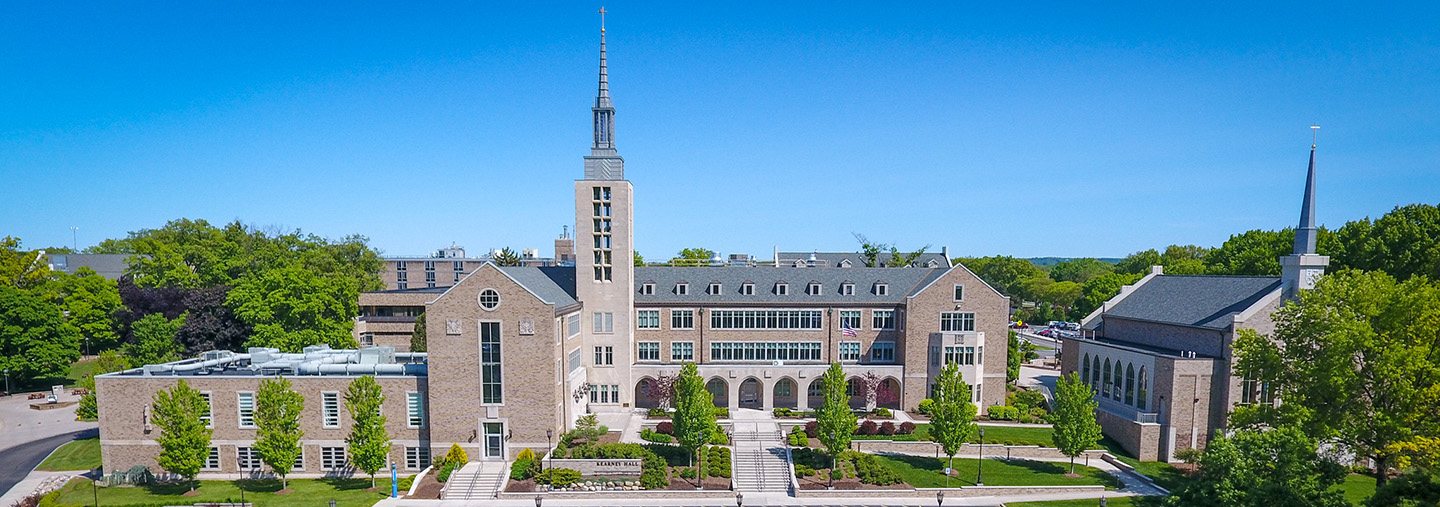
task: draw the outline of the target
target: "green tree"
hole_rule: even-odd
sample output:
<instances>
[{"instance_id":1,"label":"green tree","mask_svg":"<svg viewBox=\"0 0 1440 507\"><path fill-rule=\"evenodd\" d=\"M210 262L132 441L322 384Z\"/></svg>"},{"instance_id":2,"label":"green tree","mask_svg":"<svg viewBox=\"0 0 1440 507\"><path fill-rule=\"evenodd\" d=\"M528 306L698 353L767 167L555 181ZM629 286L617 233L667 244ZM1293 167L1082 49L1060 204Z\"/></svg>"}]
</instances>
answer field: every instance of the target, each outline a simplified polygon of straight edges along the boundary
<instances>
[{"instance_id":1,"label":"green tree","mask_svg":"<svg viewBox=\"0 0 1440 507\"><path fill-rule=\"evenodd\" d=\"M345 394L345 406L353 422L350 434L346 438L350 462L370 476L374 488L376 472L386 465L392 441L385 428L386 418L380 411L385 399L381 388L373 376L366 375L356 379L350 383Z\"/></svg>"},{"instance_id":2,"label":"green tree","mask_svg":"<svg viewBox=\"0 0 1440 507\"><path fill-rule=\"evenodd\" d=\"M707 443L715 423L713 395L705 389L705 383L698 373L698 368L694 363L685 362L675 383L673 427L674 434L680 444L687 452L687 456L695 456L699 448Z\"/></svg>"},{"instance_id":3,"label":"green tree","mask_svg":"<svg viewBox=\"0 0 1440 507\"><path fill-rule=\"evenodd\" d=\"M175 340L176 332L184 325L185 315L167 321L163 314L152 313L137 321L131 327L135 342L124 345L123 354L137 365L158 364L180 360L181 345Z\"/></svg>"},{"instance_id":4,"label":"green tree","mask_svg":"<svg viewBox=\"0 0 1440 507\"><path fill-rule=\"evenodd\" d=\"M48 264L42 257L42 252L21 250L21 239L7 236L0 240L0 285L6 285L26 289L32 288L47 283L51 274Z\"/></svg>"},{"instance_id":5,"label":"green tree","mask_svg":"<svg viewBox=\"0 0 1440 507\"><path fill-rule=\"evenodd\" d=\"M1051 278L1058 282L1067 282L1083 283L1098 276L1114 272L1115 265L1092 258L1079 258L1058 263L1051 267L1049 273Z\"/></svg>"},{"instance_id":6,"label":"green tree","mask_svg":"<svg viewBox=\"0 0 1440 507\"><path fill-rule=\"evenodd\" d=\"M1126 257L1117 263L1115 270L1116 274L1147 274L1152 266L1162 265L1163 261L1159 252L1153 249L1133 253Z\"/></svg>"},{"instance_id":7,"label":"green tree","mask_svg":"<svg viewBox=\"0 0 1440 507\"><path fill-rule=\"evenodd\" d=\"M68 313L68 322L79 330L89 352L110 349L118 345L119 337L116 332L113 314L122 308L117 282L100 276L88 267L81 267L74 276L58 273L60 288L64 311Z\"/></svg>"},{"instance_id":8,"label":"green tree","mask_svg":"<svg viewBox=\"0 0 1440 507\"><path fill-rule=\"evenodd\" d=\"M8 369L12 378L23 382L37 378L64 376L70 365L80 358L79 344L80 332L73 326L66 322L60 308L45 298L9 285L0 285L0 368Z\"/></svg>"},{"instance_id":9,"label":"green tree","mask_svg":"<svg viewBox=\"0 0 1440 507\"><path fill-rule=\"evenodd\" d=\"M499 266L521 266L521 258L519 254L509 247L505 247L492 255L492 261Z\"/></svg>"},{"instance_id":10,"label":"green tree","mask_svg":"<svg viewBox=\"0 0 1440 507\"><path fill-rule=\"evenodd\" d=\"M1346 507L1350 505L1337 487L1347 474L1345 467L1318 455L1314 441L1298 428L1282 427L1263 431L1255 430L1238 431L1231 437L1220 436L1210 440L1200 460L1199 477L1171 498L1169 504L1178 507L1271 507L1275 506L1314 507Z\"/></svg>"},{"instance_id":11,"label":"green tree","mask_svg":"<svg viewBox=\"0 0 1440 507\"><path fill-rule=\"evenodd\" d=\"M684 248L676 256L677 259L688 260L708 261L714 258L717 252L704 248Z\"/></svg>"},{"instance_id":12,"label":"green tree","mask_svg":"<svg viewBox=\"0 0 1440 507\"><path fill-rule=\"evenodd\" d=\"M1013 383L1019 378L1020 370L1023 364L1039 357L1038 352L1035 345L1026 340L1022 340L1016 331L1009 329L1008 334L1007 372L1007 382Z\"/></svg>"},{"instance_id":13,"label":"green tree","mask_svg":"<svg viewBox=\"0 0 1440 507\"><path fill-rule=\"evenodd\" d=\"M965 383L957 363L948 363L937 378L931 411L931 436L934 441L940 444L944 452L949 458L947 469L953 469L953 457L977 430L975 419L978 409L972 401L972 388Z\"/></svg>"},{"instance_id":14,"label":"green tree","mask_svg":"<svg viewBox=\"0 0 1440 507\"><path fill-rule=\"evenodd\" d=\"M1370 507L1433 507L1440 504L1440 477L1426 470L1412 470L1390 481L1384 486L1377 489L1375 493L1365 504Z\"/></svg>"},{"instance_id":15,"label":"green tree","mask_svg":"<svg viewBox=\"0 0 1440 507\"><path fill-rule=\"evenodd\" d=\"M410 352L426 352L428 346L427 342L426 315L422 312L415 321L409 348Z\"/></svg>"},{"instance_id":16,"label":"green tree","mask_svg":"<svg viewBox=\"0 0 1440 507\"><path fill-rule=\"evenodd\" d=\"M1125 285L1133 284L1144 276L1139 273L1130 274L1113 273L1094 277L1082 285L1080 298L1076 300L1072 315L1077 315L1082 318L1101 306L1105 302L1119 294L1120 289Z\"/></svg>"},{"instance_id":17,"label":"green tree","mask_svg":"<svg viewBox=\"0 0 1440 507\"><path fill-rule=\"evenodd\" d=\"M273 380L263 379L256 394L256 407L254 419L257 430L257 437L254 445L264 463L268 464L282 480L282 489L288 489L287 476L301 452L300 441L305 434L300 425L300 416L304 409L305 398L293 390L290 380L278 377Z\"/></svg>"},{"instance_id":18,"label":"green tree","mask_svg":"<svg viewBox=\"0 0 1440 507\"><path fill-rule=\"evenodd\" d=\"M1073 307L1082 294L1083 288L1081 284L1070 281L1064 281L1050 284L1046 289L1040 300L1049 303L1053 306L1057 306L1065 308L1069 308Z\"/></svg>"},{"instance_id":19,"label":"green tree","mask_svg":"<svg viewBox=\"0 0 1440 507\"><path fill-rule=\"evenodd\" d=\"M1403 456L1403 448L1420 437L1437 435L1436 400L1440 393L1440 365L1435 352L1440 349L1440 335L1434 331L1440 320L1440 289L1421 276L1401 282L1382 272L1343 271L1320 278L1313 290L1301 291L1298 301L1283 306L1277 313L1274 337L1265 337L1243 329L1236 343L1239 372L1270 387L1283 404L1258 403L1237 408L1231 423L1240 427L1273 427L1296 424L1307 434L1337 444L1360 457L1373 459L1377 472L1377 483L1383 486L1389 469Z\"/></svg>"},{"instance_id":20,"label":"green tree","mask_svg":"<svg viewBox=\"0 0 1440 507\"><path fill-rule=\"evenodd\" d=\"M153 423L161 430L161 434L156 440L162 450L156 460L162 469L184 477L191 481L191 491L197 486L195 478L208 456L212 432L201 418L210 412L200 392L191 387L182 379L171 389L158 391L154 396L152 414Z\"/></svg>"},{"instance_id":21,"label":"green tree","mask_svg":"<svg viewBox=\"0 0 1440 507\"><path fill-rule=\"evenodd\" d=\"M637 251L633 251L633 267L644 267L645 263L643 256Z\"/></svg>"},{"instance_id":22,"label":"green tree","mask_svg":"<svg viewBox=\"0 0 1440 507\"><path fill-rule=\"evenodd\" d=\"M325 277L299 267L291 266L267 271L259 276L247 278L229 292L225 304L240 321L253 328L253 333L246 345L253 347L275 347L287 352L297 352L309 345L326 344L334 348L352 348L357 346L352 334L353 319L358 313L358 290L353 280L345 277Z\"/></svg>"},{"instance_id":23,"label":"green tree","mask_svg":"<svg viewBox=\"0 0 1440 507\"><path fill-rule=\"evenodd\" d=\"M1053 440L1059 450L1070 458L1070 474L1074 474L1074 458L1087 450L1095 448L1101 438L1101 428L1096 420L1095 412L1098 408L1098 403L1090 386L1080 380L1077 373L1072 373L1058 380L1051 419L1054 427Z\"/></svg>"},{"instance_id":24,"label":"green tree","mask_svg":"<svg viewBox=\"0 0 1440 507\"><path fill-rule=\"evenodd\" d=\"M930 245L926 245L914 251L903 253L895 246L890 246L890 256L886 263L886 267L906 267L911 265L929 249Z\"/></svg>"},{"instance_id":25,"label":"green tree","mask_svg":"<svg viewBox=\"0 0 1440 507\"><path fill-rule=\"evenodd\" d=\"M1368 218L1348 223L1337 232L1342 251L1336 253L1332 265L1338 268L1346 268L1383 271L1402 281L1421 274L1432 280L1440 280L1440 208L1426 204L1413 204L1394 209L1373 222Z\"/></svg>"},{"instance_id":26,"label":"green tree","mask_svg":"<svg viewBox=\"0 0 1440 507\"><path fill-rule=\"evenodd\" d=\"M1232 236L1219 247L1209 250L1204 257L1206 274L1260 276L1278 276L1280 272L1279 258L1293 253L1294 231L1291 227L1277 231L1253 230ZM1322 227L1319 232L1317 250L1319 254L1335 256L1342 250L1338 236ZM1337 263L1335 267L1340 267L1344 263Z\"/></svg>"},{"instance_id":27,"label":"green tree","mask_svg":"<svg viewBox=\"0 0 1440 507\"><path fill-rule=\"evenodd\" d=\"M819 439L833 459L839 452L848 449L857 424L857 418L849 407L849 397L847 393L847 380L842 366L839 362L831 364L821 379L823 400L815 415Z\"/></svg>"},{"instance_id":28,"label":"green tree","mask_svg":"<svg viewBox=\"0 0 1440 507\"><path fill-rule=\"evenodd\" d=\"M996 290L1015 299L1014 303L1017 304L1024 300L1032 301L1036 300L1026 289L1026 283L1035 278L1048 279L1048 275L1040 268L1028 260L1005 256L995 256L993 257L967 258L957 258L952 261L958 265L963 265Z\"/></svg>"},{"instance_id":29,"label":"green tree","mask_svg":"<svg viewBox=\"0 0 1440 507\"><path fill-rule=\"evenodd\" d=\"M129 361L114 350L107 350L99 353L95 360L96 364L91 374L81 379L78 383L79 387L87 390L86 394L82 395L77 408L77 417L86 421L95 421L98 417L98 406L95 396L96 390L94 376L109 373L125 370L131 367Z\"/></svg>"}]
</instances>

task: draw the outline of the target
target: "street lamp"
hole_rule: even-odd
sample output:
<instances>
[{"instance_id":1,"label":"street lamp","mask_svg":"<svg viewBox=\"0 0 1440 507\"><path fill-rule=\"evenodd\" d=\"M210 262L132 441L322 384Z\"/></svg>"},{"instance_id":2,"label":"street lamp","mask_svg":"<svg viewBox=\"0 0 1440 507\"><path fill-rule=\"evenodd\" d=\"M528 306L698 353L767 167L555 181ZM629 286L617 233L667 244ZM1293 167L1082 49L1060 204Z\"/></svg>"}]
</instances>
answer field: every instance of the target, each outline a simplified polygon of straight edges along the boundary
<instances>
[{"instance_id":1,"label":"street lamp","mask_svg":"<svg viewBox=\"0 0 1440 507\"><path fill-rule=\"evenodd\" d=\"M977 462L977 479L976 486L983 486L983 438L985 432L983 428L979 428L979 459Z\"/></svg>"},{"instance_id":2,"label":"street lamp","mask_svg":"<svg viewBox=\"0 0 1440 507\"><path fill-rule=\"evenodd\" d=\"M551 444L552 439L554 435L554 429L546 429L547 445L547 456L553 452L553 447ZM552 460L549 465L549 466L553 468L553 457Z\"/></svg>"},{"instance_id":3,"label":"street lamp","mask_svg":"<svg viewBox=\"0 0 1440 507\"><path fill-rule=\"evenodd\" d=\"M937 507L943 507L944 495L944 491L937 491Z\"/></svg>"},{"instance_id":4,"label":"street lamp","mask_svg":"<svg viewBox=\"0 0 1440 507\"><path fill-rule=\"evenodd\" d=\"M743 507L743 493L737 492L736 497L736 503L737 507Z\"/></svg>"},{"instance_id":5,"label":"street lamp","mask_svg":"<svg viewBox=\"0 0 1440 507\"><path fill-rule=\"evenodd\" d=\"M5 383L6 387L5 388L5 393L7 396L11 393L9 373L8 368L4 369Z\"/></svg>"},{"instance_id":6,"label":"street lamp","mask_svg":"<svg viewBox=\"0 0 1440 507\"><path fill-rule=\"evenodd\" d=\"M535 503L536 507L541 507L542 501L542 496L538 495L536 495L535 499Z\"/></svg>"}]
</instances>

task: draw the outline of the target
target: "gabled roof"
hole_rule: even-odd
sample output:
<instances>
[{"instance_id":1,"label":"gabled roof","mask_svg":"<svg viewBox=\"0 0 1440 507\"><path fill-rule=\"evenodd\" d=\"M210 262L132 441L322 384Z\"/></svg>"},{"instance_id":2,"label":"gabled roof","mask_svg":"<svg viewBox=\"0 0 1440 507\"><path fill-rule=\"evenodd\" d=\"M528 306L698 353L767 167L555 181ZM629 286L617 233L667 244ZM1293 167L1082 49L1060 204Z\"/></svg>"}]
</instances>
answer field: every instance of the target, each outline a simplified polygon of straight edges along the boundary
<instances>
[{"instance_id":1,"label":"gabled roof","mask_svg":"<svg viewBox=\"0 0 1440 507\"><path fill-rule=\"evenodd\" d=\"M1277 277L1160 275L1134 289L1130 294L1101 315L1100 319L1117 318L1220 330L1227 329L1233 322L1233 316L1244 311L1281 287L1281 279Z\"/></svg>"},{"instance_id":2,"label":"gabled roof","mask_svg":"<svg viewBox=\"0 0 1440 507\"><path fill-rule=\"evenodd\" d=\"M574 296L575 276L573 267L519 267L511 266L498 268L505 274L534 294L544 303L555 305L556 309L578 304Z\"/></svg>"},{"instance_id":3,"label":"gabled roof","mask_svg":"<svg viewBox=\"0 0 1440 507\"><path fill-rule=\"evenodd\" d=\"M656 280L660 285L687 278L707 278L722 281L723 292L717 295L698 292L681 295L666 291L648 295L639 293L640 282L636 284L636 303L717 303L740 304L826 303L849 304L902 303L905 299L945 273L947 268L874 268L766 267L744 268L710 267L635 267L636 280ZM805 294L801 291L792 291L787 295L778 295L769 290L758 290L752 295L740 294L741 287L745 282L768 288L787 279L813 281L822 285L822 293L818 295ZM883 276L892 289L885 296L878 296L868 291L857 291L852 295L841 295L841 283L857 279L862 283L873 283Z\"/></svg>"}]
</instances>

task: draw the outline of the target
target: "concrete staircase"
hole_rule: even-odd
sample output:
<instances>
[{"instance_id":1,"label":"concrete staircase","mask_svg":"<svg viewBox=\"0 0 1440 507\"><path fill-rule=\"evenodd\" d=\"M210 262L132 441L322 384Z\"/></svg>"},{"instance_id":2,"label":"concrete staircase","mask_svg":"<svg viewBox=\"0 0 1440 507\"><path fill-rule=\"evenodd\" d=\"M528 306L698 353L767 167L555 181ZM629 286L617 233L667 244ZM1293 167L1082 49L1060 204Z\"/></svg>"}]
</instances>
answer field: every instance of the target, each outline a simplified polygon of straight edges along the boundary
<instances>
[{"instance_id":1,"label":"concrete staircase","mask_svg":"<svg viewBox=\"0 0 1440 507\"><path fill-rule=\"evenodd\" d=\"M509 473L509 463L501 461L468 462L464 467L452 473L442 496L446 500L457 499L462 500L491 499L496 497L498 493L504 486Z\"/></svg>"},{"instance_id":2,"label":"concrete staircase","mask_svg":"<svg viewBox=\"0 0 1440 507\"><path fill-rule=\"evenodd\" d=\"M732 454L732 472L735 489L742 492L766 492L786 494L790 493L792 472L784 439L785 436L774 423L756 423L744 425L737 424L733 436L735 445Z\"/></svg>"}]
</instances>

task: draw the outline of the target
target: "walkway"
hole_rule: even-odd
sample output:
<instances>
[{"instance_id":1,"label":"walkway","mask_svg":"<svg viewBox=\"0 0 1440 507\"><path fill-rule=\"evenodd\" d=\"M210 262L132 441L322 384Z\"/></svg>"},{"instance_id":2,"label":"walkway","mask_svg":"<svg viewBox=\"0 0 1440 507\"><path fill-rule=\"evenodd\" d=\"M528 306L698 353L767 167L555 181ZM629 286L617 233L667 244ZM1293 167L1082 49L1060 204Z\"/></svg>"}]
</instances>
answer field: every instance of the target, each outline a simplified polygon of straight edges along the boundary
<instances>
[{"instance_id":1,"label":"walkway","mask_svg":"<svg viewBox=\"0 0 1440 507\"><path fill-rule=\"evenodd\" d=\"M783 434L769 413L757 410L742 409L734 411L733 430L734 447L732 457L732 472L736 491L744 493L762 492L786 494L790 491L791 471Z\"/></svg>"},{"instance_id":2,"label":"walkway","mask_svg":"<svg viewBox=\"0 0 1440 507\"><path fill-rule=\"evenodd\" d=\"M445 500L470 500L493 499L504 485L509 472L507 462L499 461L481 461L468 463L450 477L443 495Z\"/></svg>"}]
</instances>

